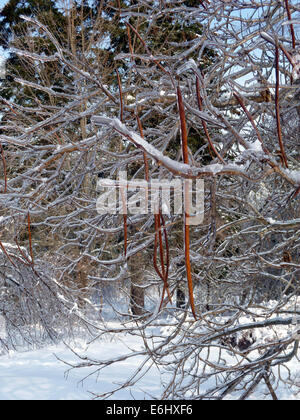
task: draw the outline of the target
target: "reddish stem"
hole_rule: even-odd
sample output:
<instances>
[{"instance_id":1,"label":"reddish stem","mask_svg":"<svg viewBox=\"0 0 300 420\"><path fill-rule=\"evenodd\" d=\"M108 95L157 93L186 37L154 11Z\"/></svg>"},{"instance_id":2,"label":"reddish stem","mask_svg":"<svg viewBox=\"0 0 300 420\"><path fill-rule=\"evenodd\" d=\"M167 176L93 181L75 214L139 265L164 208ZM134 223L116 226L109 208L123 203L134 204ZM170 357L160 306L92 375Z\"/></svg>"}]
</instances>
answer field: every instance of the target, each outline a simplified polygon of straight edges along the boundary
<instances>
[{"instance_id":1,"label":"reddish stem","mask_svg":"<svg viewBox=\"0 0 300 420\"><path fill-rule=\"evenodd\" d=\"M4 188L3 193L5 194L7 191L7 168L6 161L3 148L2 145L0 145L1 155L2 160L3 164L4 180Z\"/></svg>"},{"instance_id":2,"label":"reddish stem","mask_svg":"<svg viewBox=\"0 0 300 420\"><path fill-rule=\"evenodd\" d=\"M191 272L190 255L190 237L189 226L187 222L190 215L185 211L184 220L184 238L185 256L185 260L187 280L188 285L189 297L192 312L195 319L197 319L196 314L194 301L193 284ZM189 164L188 151L188 144L187 129L183 101L181 91L178 84L177 90L177 94L178 104L180 119L181 128L182 150L183 160L185 164ZM189 196L185 192L185 200Z\"/></svg>"},{"instance_id":3,"label":"reddish stem","mask_svg":"<svg viewBox=\"0 0 300 420\"><path fill-rule=\"evenodd\" d=\"M2 242L0 240L0 246L4 253L7 257L8 259L15 268L16 268L16 266L10 257L4 246Z\"/></svg>"},{"instance_id":4,"label":"reddish stem","mask_svg":"<svg viewBox=\"0 0 300 420\"><path fill-rule=\"evenodd\" d=\"M123 121L123 107L122 88L120 76L118 70L116 69L117 78L118 82L119 93L120 103L120 119L122 123Z\"/></svg>"},{"instance_id":5,"label":"reddish stem","mask_svg":"<svg viewBox=\"0 0 300 420\"><path fill-rule=\"evenodd\" d=\"M32 246L31 229L31 225L30 214L29 211L27 217L28 227L29 243L30 252L31 260L31 265L34 266L34 259Z\"/></svg>"},{"instance_id":6,"label":"reddish stem","mask_svg":"<svg viewBox=\"0 0 300 420\"><path fill-rule=\"evenodd\" d=\"M292 44L294 50L296 47L296 41L294 29L292 22L290 25L290 29L292 40ZM285 4L289 21L291 21L292 18L290 9L288 0L285 0Z\"/></svg>"},{"instance_id":7,"label":"reddish stem","mask_svg":"<svg viewBox=\"0 0 300 420\"><path fill-rule=\"evenodd\" d=\"M275 65L276 75L275 96L275 101L276 115L277 131L280 150L283 162L286 168L288 168L288 164L284 146L282 136L281 124L280 119L280 114L279 93L279 81L280 83L279 76L279 49L277 44L276 43L275 52Z\"/></svg>"},{"instance_id":8,"label":"reddish stem","mask_svg":"<svg viewBox=\"0 0 300 420\"><path fill-rule=\"evenodd\" d=\"M170 77L170 73L160 64L158 60L154 59L153 57L151 58L152 55L151 52L147 46L147 45L137 30L128 22L127 21L126 25L132 29L132 30L136 35L142 43L144 47L151 59L158 67L161 70L166 74L168 74Z\"/></svg>"},{"instance_id":9,"label":"reddish stem","mask_svg":"<svg viewBox=\"0 0 300 420\"><path fill-rule=\"evenodd\" d=\"M251 114L246 107L241 97L235 92L233 92L234 97L235 97L240 105L247 116L250 122L256 133L257 137L260 142L262 146L262 150L267 154L270 155L270 154L269 150L265 147L264 142L257 127Z\"/></svg>"},{"instance_id":10,"label":"reddish stem","mask_svg":"<svg viewBox=\"0 0 300 420\"><path fill-rule=\"evenodd\" d=\"M206 122L204 120L200 120L202 121L202 125L209 144L214 153L223 164L225 164L225 162L221 156L217 151L215 148L213 143L212 142L208 131ZM200 83L199 78L200 77L196 76L196 90L198 107L201 112L203 109L202 100L200 92Z\"/></svg>"},{"instance_id":11,"label":"reddish stem","mask_svg":"<svg viewBox=\"0 0 300 420\"><path fill-rule=\"evenodd\" d=\"M148 183L149 181L149 166L147 156L145 152L143 152L144 163L145 167L145 178ZM139 129L140 135L144 140L144 138L143 129L142 124L139 117L138 118L138 114L136 117Z\"/></svg>"},{"instance_id":12,"label":"reddish stem","mask_svg":"<svg viewBox=\"0 0 300 420\"><path fill-rule=\"evenodd\" d=\"M28 264L24 264L27 265L31 265L31 262L24 252L22 250L16 238L15 237L15 242L17 246L18 250L22 257L26 260Z\"/></svg>"}]
</instances>

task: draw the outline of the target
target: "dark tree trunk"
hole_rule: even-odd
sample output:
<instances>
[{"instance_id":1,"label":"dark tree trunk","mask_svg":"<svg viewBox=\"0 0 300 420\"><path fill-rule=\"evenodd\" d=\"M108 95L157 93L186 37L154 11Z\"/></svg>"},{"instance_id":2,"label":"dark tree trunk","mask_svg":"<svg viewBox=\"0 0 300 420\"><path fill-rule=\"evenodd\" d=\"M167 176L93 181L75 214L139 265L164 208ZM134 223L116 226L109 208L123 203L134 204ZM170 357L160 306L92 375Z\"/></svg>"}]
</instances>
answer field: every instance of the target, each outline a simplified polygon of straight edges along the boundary
<instances>
[{"instance_id":1,"label":"dark tree trunk","mask_svg":"<svg viewBox=\"0 0 300 420\"><path fill-rule=\"evenodd\" d=\"M145 313L144 304L144 289L132 281L131 280L130 300L130 305L131 313L136 316L140 316L144 314Z\"/></svg>"},{"instance_id":2,"label":"dark tree trunk","mask_svg":"<svg viewBox=\"0 0 300 420\"><path fill-rule=\"evenodd\" d=\"M141 254L143 253L139 253L133 257L129 261L129 265L131 277L130 296L130 308L132 315L136 316L140 316L145 314L145 306L144 302L145 296L145 290L143 287L144 280L145 262L146 264L145 257Z\"/></svg>"},{"instance_id":3,"label":"dark tree trunk","mask_svg":"<svg viewBox=\"0 0 300 420\"><path fill-rule=\"evenodd\" d=\"M178 286L176 293L176 307L181 309L185 308L186 303L186 299L184 291L180 288Z\"/></svg>"}]
</instances>

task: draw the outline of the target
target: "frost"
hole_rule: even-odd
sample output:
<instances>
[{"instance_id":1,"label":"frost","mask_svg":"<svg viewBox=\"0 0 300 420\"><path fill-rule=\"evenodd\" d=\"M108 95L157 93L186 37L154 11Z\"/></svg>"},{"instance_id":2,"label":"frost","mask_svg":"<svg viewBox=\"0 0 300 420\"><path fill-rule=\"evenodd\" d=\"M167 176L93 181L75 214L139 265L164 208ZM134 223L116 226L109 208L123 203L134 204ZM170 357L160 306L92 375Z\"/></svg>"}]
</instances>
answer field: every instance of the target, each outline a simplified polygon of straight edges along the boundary
<instances>
[{"instance_id":1,"label":"frost","mask_svg":"<svg viewBox=\"0 0 300 420\"><path fill-rule=\"evenodd\" d=\"M135 97L129 94L126 96L127 100L132 101L136 100L135 99Z\"/></svg>"},{"instance_id":2,"label":"frost","mask_svg":"<svg viewBox=\"0 0 300 420\"><path fill-rule=\"evenodd\" d=\"M262 152L263 154L262 146L261 142L257 139L254 143L250 143L250 149L258 152Z\"/></svg>"},{"instance_id":3,"label":"frost","mask_svg":"<svg viewBox=\"0 0 300 420\"><path fill-rule=\"evenodd\" d=\"M189 59L186 63L179 67L179 70L178 68L177 73L178 75L187 71L188 70L192 69L197 71L198 69L197 65L194 60L195 59Z\"/></svg>"},{"instance_id":4,"label":"frost","mask_svg":"<svg viewBox=\"0 0 300 420\"><path fill-rule=\"evenodd\" d=\"M296 184L300 185L300 171L290 170L286 170L286 171L291 179L296 183L294 184Z\"/></svg>"}]
</instances>

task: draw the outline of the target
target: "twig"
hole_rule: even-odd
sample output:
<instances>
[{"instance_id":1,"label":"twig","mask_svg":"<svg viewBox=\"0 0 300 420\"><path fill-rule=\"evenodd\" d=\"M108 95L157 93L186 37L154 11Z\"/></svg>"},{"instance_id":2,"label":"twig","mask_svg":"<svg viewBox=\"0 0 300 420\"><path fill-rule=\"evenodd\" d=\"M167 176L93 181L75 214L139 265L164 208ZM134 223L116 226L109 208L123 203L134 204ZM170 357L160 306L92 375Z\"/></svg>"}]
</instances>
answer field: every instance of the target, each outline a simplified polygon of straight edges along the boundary
<instances>
[{"instance_id":1,"label":"twig","mask_svg":"<svg viewBox=\"0 0 300 420\"><path fill-rule=\"evenodd\" d=\"M211 148L214 153L223 164L225 164L225 162L221 156L215 148L214 145L211 140L207 127L206 120L205 122L203 118L202 121L202 125L208 142ZM196 75L196 88L197 100L199 111L202 111L203 109L202 100L200 92L200 83L198 75Z\"/></svg>"},{"instance_id":2,"label":"twig","mask_svg":"<svg viewBox=\"0 0 300 420\"><path fill-rule=\"evenodd\" d=\"M143 155L145 168L145 178L148 183L149 181L149 166L147 156L145 152L146 151L143 151ZM138 114L136 117L140 134L141 138L145 139L144 138L143 129L142 124L139 117L138 118Z\"/></svg>"},{"instance_id":3,"label":"twig","mask_svg":"<svg viewBox=\"0 0 300 420\"><path fill-rule=\"evenodd\" d=\"M275 50L275 65L276 75L275 96L275 100L276 116L277 132L280 150L280 151L282 158L283 163L286 168L288 168L288 164L284 146L282 138L282 133L280 119L280 114L279 93L279 81L280 83L279 76L279 52L278 43L276 43Z\"/></svg>"},{"instance_id":4,"label":"twig","mask_svg":"<svg viewBox=\"0 0 300 420\"><path fill-rule=\"evenodd\" d=\"M190 255L190 236L188 220L190 215L186 211L189 206L187 202L189 194L188 193L189 184L185 182L185 201L184 224L184 236L185 258L186 272L191 309L195 320L197 319L196 314L194 301L193 284L191 272ZM187 129L184 108L182 96L180 87L178 84L177 89L177 94L178 104L180 119L181 131L182 153L184 163L187 164L189 163L188 152L188 146Z\"/></svg>"},{"instance_id":5,"label":"twig","mask_svg":"<svg viewBox=\"0 0 300 420\"><path fill-rule=\"evenodd\" d=\"M264 377L265 382L268 388L273 400L278 400L277 396L271 384L270 379L268 374L265 374Z\"/></svg>"},{"instance_id":6,"label":"twig","mask_svg":"<svg viewBox=\"0 0 300 420\"><path fill-rule=\"evenodd\" d=\"M153 62L157 65L159 69L163 71L163 72L171 77L170 73L160 64L158 60L154 59L146 43L143 39L142 37L136 29L128 22L127 21L127 26L134 32L142 43L149 56Z\"/></svg>"},{"instance_id":7,"label":"twig","mask_svg":"<svg viewBox=\"0 0 300 420\"><path fill-rule=\"evenodd\" d=\"M118 70L116 69L117 78L119 91L120 105L120 121L123 122L123 105L122 92L122 88L120 76Z\"/></svg>"},{"instance_id":8,"label":"twig","mask_svg":"<svg viewBox=\"0 0 300 420\"><path fill-rule=\"evenodd\" d=\"M293 23L290 23L290 29L292 40L292 44L294 50L296 47L296 43L295 34L294 30ZM285 0L285 4L287 12L289 22L290 20L291 22L292 18L291 13L289 5L289 1L287 0Z\"/></svg>"},{"instance_id":9,"label":"twig","mask_svg":"<svg viewBox=\"0 0 300 420\"><path fill-rule=\"evenodd\" d=\"M0 145L1 156L3 164L4 180L4 188L3 193L6 194L7 192L7 168L6 161L3 148L1 144Z\"/></svg>"},{"instance_id":10,"label":"twig","mask_svg":"<svg viewBox=\"0 0 300 420\"><path fill-rule=\"evenodd\" d=\"M32 246L31 228L30 212L28 212L27 217L28 230L29 240L29 246L30 250L31 262L32 268L34 265L34 258Z\"/></svg>"},{"instance_id":11,"label":"twig","mask_svg":"<svg viewBox=\"0 0 300 420\"><path fill-rule=\"evenodd\" d=\"M3 244L0 239L0 246L2 250L7 257L8 259L15 268L17 268L16 266L10 257Z\"/></svg>"},{"instance_id":12,"label":"twig","mask_svg":"<svg viewBox=\"0 0 300 420\"><path fill-rule=\"evenodd\" d=\"M153 263L155 270L164 283L162 295L159 310L161 309L164 299L165 293L166 291L168 295L168 299L172 304L172 301L167 281L168 277L168 272L169 268L168 266L169 262L169 258L168 254L169 250L166 242L167 254L167 267L166 271L164 265L163 250L163 246L161 232L161 225L160 221L161 217L161 212L154 215L155 223L155 237L154 246ZM159 241L159 250L161 265L161 271L157 264L157 247Z\"/></svg>"}]
</instances>

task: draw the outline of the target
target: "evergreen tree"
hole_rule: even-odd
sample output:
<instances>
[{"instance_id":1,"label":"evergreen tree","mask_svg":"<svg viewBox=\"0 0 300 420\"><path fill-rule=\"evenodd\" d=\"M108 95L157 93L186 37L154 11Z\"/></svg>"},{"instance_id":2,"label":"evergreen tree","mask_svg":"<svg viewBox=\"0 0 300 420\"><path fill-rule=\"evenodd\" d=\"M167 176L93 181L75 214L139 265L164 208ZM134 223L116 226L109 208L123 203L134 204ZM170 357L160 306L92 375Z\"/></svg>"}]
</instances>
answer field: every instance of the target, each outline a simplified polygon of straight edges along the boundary
<instances>
[{"instance_id":1,"label":"evergreen tree","mask_svg":"<svg viewBox=\"0 0 300 420\"><path fill-rule=\"evenodd\" d=\"M127 20L120 15L118 8L109 5L103 6L97 2L72 2L70 9L57 9L55 3L50 2L43 8L39 7L39 2L28 3L20 2L23 6L16 15L3 20L2 25L6 25L10 33L10 41L8 45L18 49L29 50L33 54L52 56L56 53L56 48L43 30L38 30L29 23L20 18L22 13L35 18L48 27L66 53L66 59L79 69L93 73L93 80L88 81L79 73L74 72L70 66L54 61L37 63L28 56L12 54L9 63L8 79L4 83L2 96L11 99L13 105L26 107L30 115L31 123L41 123L50 115L58 109L82 94L93 90L99 81L106 86L119 104L119 86L116 70L118 70L123 92L132 92L133 98L149 86L143 75L143 70L149 71L153 67L152 83L159 82L160 76L155 64L143 61L143 57L149 50L157 56L161 56L160 65L167 68L173 63L163 58L179 55L185 51L187 45L192 45L202 32L202 25L194 19L183 19L182 14L166 13L153 22L149 31L149 21L134 14ZM65 140L76 143L90 134L89 116L70 121L57 131L56 125L42 130L44 134L35 137L35 146L61 145ZM71 196L76 189L81 199L86 195L93 193L92 177L84 174L85 166L77 168L78 172L71 183L65 182L75 162L67 158L58 177L56 190L49 194L45 202L55 201L57 194L63 193L65 197ZM143 314L142 304L144 297L143 277L145 265L153 266L152 258L153 250L153 249L139 260L144 261L142 265L129 263L132 278L131 291L132 313ZM158 96L146 104L147 120L143 116L145 110L141 109L141 116L148 129L158 129L166 120L157 107L177 107L176 97L171 96L171 102L158 91ZM203 160L210 162L213 158L208 152L208 147L202 131L189 127L189 146L193 154L200 150ZM175 159L180 151L180 134L178 130L176 136L171 136L165 146L166 154ZM18 112L15 116L12 109L8 109L10 121L15 118L16 124L10 128L5 127L5 133L12 135L24 120L24 126L28 126L27 114ZM132 179L145 169L143 161L129 158L124 167ZM43 250L50 245L45 245L51 236L48 229L35 233L33 228L32 234ZM124 108L123 113L124 120L135 120L135 111L126 100L127 95L123 93ZM201 64L203 70L213 62L215 55L211 49L205 49L202 55ZM79 262L74 264L74 277L79 280L87 277L81 270L95 269ZM115 154L127 148L126 142L120 143L111 138L108 146L111 152ZM109 241L109 250L111 255L123 252L124 243ZM138 71L133 71L131 59L115 60L119 53L131 55L132 50L135 56L135 66ZM81 249L80 241L73 245L73 259L77 259ZM108 176L112 162L101 159L101 163ZM73 109L77 113L84 112L87 103L83 101ZM8 167L12 171L23 171L24 157L20 170L16 162ZM22 243L28 240L28 232L26 226L20 237ZM62 235L61 240L52 242L53 250L67 239ZM75 230L67 233L69 239L83 234ZM121 7L131 7L138 3L134 2L121 2ZM61 215L68 212L73 208L67 205L60 209ZM177 232L175 243L181 246L182 234ZM55 174L55 167L49 166L47 178ZM140 6L138 12L148 14L147 6ZM187 57L197 60L197 48ZM44 162L49 158L50 154L46 151L41 158ZM33 163L29 154L25 165L30 167ZM84 158L87 168L90 164L88 153ZM90 248L100 246L96 240ZM131 231L137 233L137 226L132 226ZM24 84L17 83L17 79L24 79ZM81 177L85 180L82 184L77 184ZM33 114L29 108L40 110ZM45 87L49 90L35 88L37 86ZM7 153L7 160L10 155L10 149ZM117 157L114 164L118 164ZM139 307L135 308L135 301Z\"/></svg>"},{"instance_id":2,"label":"evergreen tree","mask_svg":"<svg viewBox=\"0 0 300 420\"><path fill-rule=\"evenodd\" d=\"M0 12L0 46L10 54L6 62L6 78L1 83L1 96L6 99L13 98L14 103L25 104L31 102L33 106L37 100L42 101L47 101L47 95L42 92L33 95L32 90L27 87L23 89L19 84L14 82L14 78L23 78L28 79L36 83L40 83L43 76L47 76L54 84L62 85L61 76L57 74L57 67L52 63L45 64L43 69L37 69L35 63L31 63L14 53L10 48L15 48L22 49L30 44L30 49L40 54L42 53L49 54L54 48L38 30L29 34L27 31L28 24L22 18L23 15L39 19L42 23L46 23L50 30L57 35L61 35L61 39L66 39L64 32L66 27L65 18L59 10L55 1L51 0L10 0Z\"/></svg>"}]
</instances>

